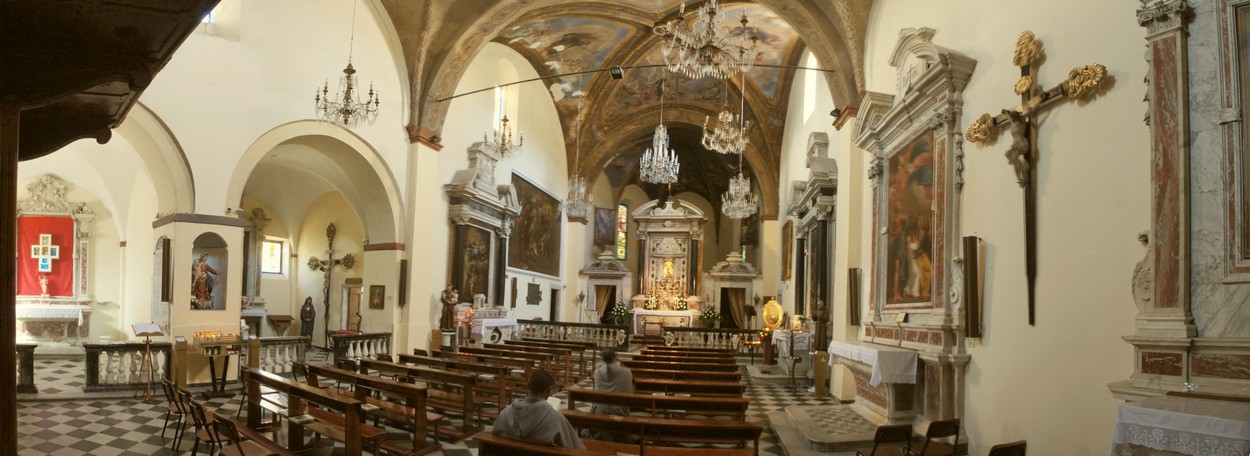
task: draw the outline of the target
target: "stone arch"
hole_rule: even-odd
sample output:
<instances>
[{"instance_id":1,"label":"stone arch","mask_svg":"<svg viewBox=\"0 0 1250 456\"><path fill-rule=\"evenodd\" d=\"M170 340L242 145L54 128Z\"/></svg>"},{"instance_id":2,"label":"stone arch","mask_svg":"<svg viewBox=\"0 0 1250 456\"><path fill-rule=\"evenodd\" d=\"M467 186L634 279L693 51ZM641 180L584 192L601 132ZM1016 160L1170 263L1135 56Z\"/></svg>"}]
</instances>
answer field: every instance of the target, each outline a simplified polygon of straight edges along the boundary
<instances>
[{"instance_id":1,"label":"stone arch","mask_svg":"<svg viewBox=\"0 0 1250 456\"><path fill-rule=\"evenodd\" d=\"M160 118L142 103L136 103L129 112L126 120L116 130L133 148L139 159L144 165L144 171L157 190L158 211L162 214L194 212L195 192L194 177L184 151L172 132Z\"/></svg>"},{"instance_id":2,"label":"stone arch","mask_svg":"<svg viewBox=\"0 0 1250 456\"><path fill-rule=\"evenodd\" d=\"M249 178L266 155L279 146L293 144L303 145L322 152L328 159L344 169L336 188L350 201L364 227L366 238L372 243L402 242L401 236L406 231L402 197L395 178L384 159L373 146L353 132L343 128L311 120L300 120L277 126L257 138L241 157L232 174L226 192L226 201L240 203ZM353 156L364 161L368 170L352 169L349 162Z\"/></svg>"}]
</instances>

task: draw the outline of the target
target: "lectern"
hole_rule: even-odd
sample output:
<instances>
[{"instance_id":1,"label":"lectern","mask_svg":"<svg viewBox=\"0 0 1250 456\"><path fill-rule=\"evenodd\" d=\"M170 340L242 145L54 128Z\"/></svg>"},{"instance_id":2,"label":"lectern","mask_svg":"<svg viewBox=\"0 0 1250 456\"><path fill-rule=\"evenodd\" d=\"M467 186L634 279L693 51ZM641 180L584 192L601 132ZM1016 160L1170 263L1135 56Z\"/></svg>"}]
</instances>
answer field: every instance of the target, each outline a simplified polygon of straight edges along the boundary
<instances>
[{"instance_id":1,"label":"lectern","mask_svg":"<svg viewBox=\"0 0 1250 456\"><path fill-rule=\"evenodd\" d=\"M152 323L136 323L131 326L136 337L145 337L145 349L143 359L140 368L140 375L142 376L143 370L147 369L147 380L145 390L145 402L150 402L154 370L152 364L152 359L150 349L150 337L155 336L159 337L165 335L158 324Z\"/></svg>"}]
</instances>

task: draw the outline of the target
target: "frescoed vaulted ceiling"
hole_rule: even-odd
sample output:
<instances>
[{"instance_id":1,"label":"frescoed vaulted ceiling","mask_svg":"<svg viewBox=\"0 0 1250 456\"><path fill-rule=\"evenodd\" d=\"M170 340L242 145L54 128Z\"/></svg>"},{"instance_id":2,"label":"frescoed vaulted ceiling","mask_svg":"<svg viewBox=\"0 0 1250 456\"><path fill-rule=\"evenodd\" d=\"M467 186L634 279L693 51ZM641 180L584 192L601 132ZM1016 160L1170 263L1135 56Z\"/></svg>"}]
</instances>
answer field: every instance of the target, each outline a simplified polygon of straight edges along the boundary
<instances>
[{"instance_id":1,"label":"frescoed vaulted ceiling","mask_svg":"<svg viewBox=\"0 0 1250 456\"><path fill-rule=\"evenodd\" d=\"M677 17L681 0L459 0L455 2L380 0L395 24L409 60L414 45L430 58L421 64L429 72L413 83L414 100L440 99L452 95L459 73L486 40L501 43L519 52L544 77L616 67L625 68L623 79L613 80L606 71L544 79L559 112L573 169L576 138L581 137L580 168L572 171L593 180L604 174L614 189L638 181L637 160L650 144L653 131L660 119L660 88L664 88L663 117L682 165L682 175L672 191L693 191L718 207L729 177L736 172L737 159L706 151L700 144L704 120L713 128L717 113L726 108L738 113L741 97L745 97L746 118L753 122L744 168L763 192L765 219L777 216L778 163L790 88L802 51L811 49L823 66L836 71L825 75L838 106L856 106L862 85L860 54L863 27L872 0L766 0L723 2L718 29L735 34L751 31L759 39L756 63L743 79L687 78L663 69L662 38L652 32L655 25ZM414 101L414 118L408 129L415 140L433 137L442 126L445 104ZM693 1L686 5L686 28L704 20L691 13L704 2ZM582 93L583 126L575 133L577 102L575 93ZM415 37L403 33L410 24L426 31ZM750 22L746 30L738 23L744 14Z\"/></svg>"}]
</instances>

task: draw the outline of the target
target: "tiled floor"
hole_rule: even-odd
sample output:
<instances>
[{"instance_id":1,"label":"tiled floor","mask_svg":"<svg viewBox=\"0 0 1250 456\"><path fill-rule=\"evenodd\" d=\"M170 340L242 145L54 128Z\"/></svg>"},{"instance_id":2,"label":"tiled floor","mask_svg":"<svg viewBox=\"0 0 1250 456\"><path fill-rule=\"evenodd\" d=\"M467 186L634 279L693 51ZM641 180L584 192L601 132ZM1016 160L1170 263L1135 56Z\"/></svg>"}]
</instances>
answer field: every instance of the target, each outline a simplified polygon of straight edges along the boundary
<instances>
[{"instance_id":1,"label":"tiled floor","mask_svg":"<svg viewBox=\"0 0 1250 456\"><path fill-rule=\"evenodd\" d=\"M193 440L183 440L180 453L172 450L172 426L163 440L161 434L165 411L164 399L156 396L150 404L137 399L127 397L118 399L86 399L19 402L19 455L124 455L147 456L188 454ZM785 455L776 437L767 427L767 412L781 411L791 405L830 405L836 403L831 399L819 399L802 390L794 390L781 385L751 383L746 396L752 400L747 419L765 422L766 432L760 443L760 455ZM36 374L40 392L59 393L81 391L82 361L66 360L37 361ZM470 439L454 443L442 442L444 456L476 456L476 444ZM233 415L240 403L240 396L229 398L216 398L206 402L208 409ZM403 440L404 434L396 432L391 437ZM580 386L590 386L587 380ZM315 354L319 358L324 359L323 354Z\"/></svg>"}]
</instances>

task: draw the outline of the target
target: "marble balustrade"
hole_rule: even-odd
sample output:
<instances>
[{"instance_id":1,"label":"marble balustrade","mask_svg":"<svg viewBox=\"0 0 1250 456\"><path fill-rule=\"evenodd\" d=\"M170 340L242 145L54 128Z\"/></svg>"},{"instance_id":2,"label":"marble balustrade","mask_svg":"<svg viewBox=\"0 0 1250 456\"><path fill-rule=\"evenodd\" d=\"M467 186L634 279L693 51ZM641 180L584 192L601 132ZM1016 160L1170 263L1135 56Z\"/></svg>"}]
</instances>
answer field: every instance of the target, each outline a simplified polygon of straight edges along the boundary
<instances>
[{"instance_id":1,"label":"marble balustrade","mask_svg":"<svg viewBox=\"0 0 1250 456\"><path fill-rule=\"evenodd\" d=\"M111 391L144 388L147 384L147 370L142 366L146 344L139 342L102 344L84 342L86 381L83 392ZM153 342L151 346L151 352L153 373L152 378L154 383L168 377L171 361L172 345L167 342Z\"/></svg>"},{"instance_id":2,"label":"marble balustrade","mask_svg":"<svg viewBox=\"0 0 1250 456\"><path fill-rule=\"evenodd\" d=\"M330 336L331 346L335 361L346 359L372 358L381 355L388 355L392 354L391 345L392 333L365 333L361 334L343 335L335 334Z\"/></svg>"},{"instance_id":3,"label":"marble balustrade","mask_svg":"<svg viewBox=\"0 0 1250 456\"><path fill-rule=\"evenodd\" d=\"M247 350L242 353L239 365L255 367L269 372L290 377L293 373L293 363L298 362L303 362L305 358L305 353L310 341L310 337L290 336L283 336L279 337L264 337L254 339L258 346L255 351L257 359L254 364L250 358L252 350Z\"/></svg>"},{"instance_id":4,"label":"marble balustrade","mask_svg":"<svg viewBox=\"0 0 1250 456\"><path fill-rule=\"evenodd\" d=\"M17 344L16 347L18 358L16 373L17 377L17 393L37 394L37 389L34 380L34 351L38 344Z\"/></svg>"},{"instance_id":5,"label":"marble balustrade","mask_svg":"<svg viewBox=\"0 0 1250 456\"><path fill-rule=\"evenodd\" d=\"M663 330L666 345L682 347L701 348L732 349L736 351L741 351L743 347L758 343L760 339L758 330L746 329L701 328L679 327L671 327L665 326Z\"/></svg>"},{"instance_id":6,"label":"marble balustrade","mask_svg":"<svg viewBox=\"0 0 1250 456\"><path fill-rule=\"evenodd\" d=\"M582 342L591 342L602 348L622 348L628 346L629 338L628 325L615 325L580 323L558 322L535 320L517 320L518 330L513 333L513 338L518 340L525 337Z\"/></svg>"}]
</instances>

